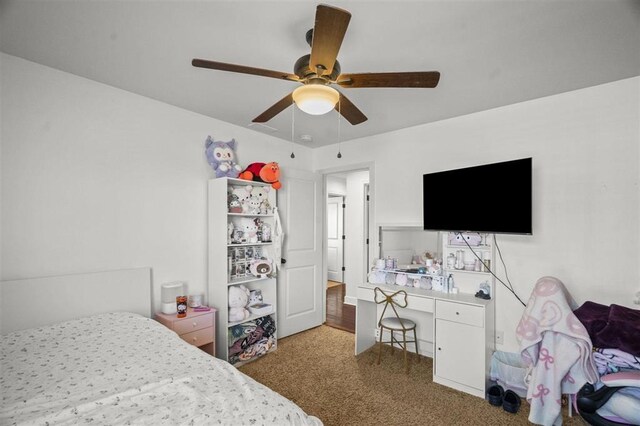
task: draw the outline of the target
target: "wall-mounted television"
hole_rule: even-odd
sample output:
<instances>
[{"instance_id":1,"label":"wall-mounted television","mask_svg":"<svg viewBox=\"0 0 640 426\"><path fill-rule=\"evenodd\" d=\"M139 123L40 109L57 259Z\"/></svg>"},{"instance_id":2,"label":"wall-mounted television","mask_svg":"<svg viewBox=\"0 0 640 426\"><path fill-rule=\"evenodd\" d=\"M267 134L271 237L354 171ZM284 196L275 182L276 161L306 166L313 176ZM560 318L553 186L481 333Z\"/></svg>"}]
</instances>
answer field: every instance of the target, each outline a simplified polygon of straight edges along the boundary
<instances>
[{"instance_id":1,"label":"wall-mounted television","mask_svg":"<svg viewBox=\"0 0 640 426\"><path fill-rule=\"evenodd\" d=\"M532 234L532 157L515 160L431 173L423 175L423 226L425 230L454 231L469 231L489 233Z\"/></svg>"}]
</instances>

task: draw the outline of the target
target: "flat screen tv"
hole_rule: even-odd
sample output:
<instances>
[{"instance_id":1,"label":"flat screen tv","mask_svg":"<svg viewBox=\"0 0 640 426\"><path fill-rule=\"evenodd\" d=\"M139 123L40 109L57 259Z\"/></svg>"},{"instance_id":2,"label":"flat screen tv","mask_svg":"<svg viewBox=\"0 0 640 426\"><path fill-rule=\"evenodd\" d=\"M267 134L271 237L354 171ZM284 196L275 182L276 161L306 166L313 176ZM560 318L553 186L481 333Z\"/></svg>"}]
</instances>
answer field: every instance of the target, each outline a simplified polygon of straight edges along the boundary
<instances>
[{"instance_id":1,"label":"flat screen tv","mask_svg":"<svg viewBox=\"0 0 640 426\"><path fill-rule=\"evenodd\" d=\"M489 233L532 234L532 157L515 160L426 174L423 175L423 226L425 230L454 231L468 231Z\"/></svg>"}]
</instances>

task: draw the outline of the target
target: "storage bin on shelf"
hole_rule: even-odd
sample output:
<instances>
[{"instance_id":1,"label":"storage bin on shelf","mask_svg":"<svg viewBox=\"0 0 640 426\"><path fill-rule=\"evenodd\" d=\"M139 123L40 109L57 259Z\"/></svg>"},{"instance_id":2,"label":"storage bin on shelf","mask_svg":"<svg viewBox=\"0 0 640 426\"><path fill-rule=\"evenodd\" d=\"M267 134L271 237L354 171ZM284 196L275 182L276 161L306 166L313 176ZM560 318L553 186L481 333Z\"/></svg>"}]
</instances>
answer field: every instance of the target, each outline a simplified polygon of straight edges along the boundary
<instances>
[{"instance_id":1,"label":"storage bin on shelf","mask_svg":"<svg viewBox=\"0 0 640 426\"><path fill-rule=\"evenodd\" d=\"M383 284L404 286L420 288L429 290L431 289L434 281L441 285L443 278L440 270L436 272L428 272L422 273L400 269L379 269L375 268L368 274L368 282L371 284Z\"/></svg>"},{"instance_id":2,"label":"storage bin on shelf","mask_svg":"<svg viewBox=\"0 0 640 426\"><path fill-rule=\"evenodd\" d=\"M513 353L497 351L492 354L490 374L491 380L495 381L506 390L510 389L521 397L526 397L528 388L525 382L527 367L519 353Z\"/></svg>"}]
</instances>

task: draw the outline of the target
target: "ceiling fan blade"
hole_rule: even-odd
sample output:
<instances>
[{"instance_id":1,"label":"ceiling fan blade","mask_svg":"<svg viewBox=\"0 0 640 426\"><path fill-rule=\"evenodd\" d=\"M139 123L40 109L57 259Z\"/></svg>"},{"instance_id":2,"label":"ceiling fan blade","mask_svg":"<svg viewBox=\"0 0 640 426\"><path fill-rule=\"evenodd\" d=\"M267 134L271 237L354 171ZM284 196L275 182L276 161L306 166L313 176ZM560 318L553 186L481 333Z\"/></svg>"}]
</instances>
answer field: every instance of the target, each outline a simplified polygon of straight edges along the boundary
<instances>
[{"instance_id":1,"label":"ceiling fan blade","mask_svg":"<svg viewBox=\"0 0 640 426\"><path fill-rule=\"evenodd\" d=\"M340 97L339 104L336 104L335 109L346 119L353 125L359 124L367 120L367 118L350 100L340 93Z\"/></svg>"},{"instance_id":2,"label":"ceiling fan blade","mask_svg":"<svg viewBox=\"0 0 640 426\"><path fill-rule=\"evenodd\" d=\"M312 45L309 66L313 72L320 68L317 74L331 74L352 14L345 10L326 5L319 5L316 10L315 23L313 31Z\"/></svg>"},{"instance_id":3,"label":"ceiling fan blade","mask_svg":"<svg viewBox=\"0 0 640 426\"><path fill-rule=\"evenodd\" d=\"M400 88L433 88L437 86L440 78L440 73L436 71L428 72L411 72L389 73L370 73L348 74L341 74L338 78L337 84L344 88L381 88L385 87Z\"/></svg>"},{"instance_id":4,"label":"ceiling fan blade","mask_svg":"<svg viewBox=\"0 0 640 426\"><path fill-rule=\"evenodd\" d=\"M245 66L226 63L200 59L193 59L191 64L195 67L205 68L217 70L233 72L268 77L293 81L300 81L299 77L293 74L282 72L264 69Z\"/></svg>"},{"instance_id":5,"label":"ceiling fan blade","mask_svg":"<svg viewBox=\"0 0 640 426\"><path fill-rule=\"evenodd\" d=\"M289 106L293 104L293 98L291 93L290 93L274 104L261 114L252 120L252 122L262 123L266 122L270 120Z\"/></svg>"}]
</instances>

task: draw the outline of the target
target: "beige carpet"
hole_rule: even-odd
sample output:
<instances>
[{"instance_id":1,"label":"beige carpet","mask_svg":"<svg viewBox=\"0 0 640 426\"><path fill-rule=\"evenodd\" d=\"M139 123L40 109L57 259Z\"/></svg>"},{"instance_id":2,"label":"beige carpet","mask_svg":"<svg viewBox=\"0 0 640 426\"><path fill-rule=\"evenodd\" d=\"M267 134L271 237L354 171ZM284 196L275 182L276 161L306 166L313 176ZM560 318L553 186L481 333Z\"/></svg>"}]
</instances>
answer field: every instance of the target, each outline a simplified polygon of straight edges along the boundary
<instances>
[{"instance_id":1,"label":"beige carpet","mask_svg":"<svg viewBox=\"0 0 640 426\"><path fill-rule=\"evenodd\" d=\"M321 419L326 426L337 425L509 425L527 424L528 406L524 400L520 412L516 415L505 412L501 407L493 407L484 400L432 382L432 359L422 357L419 365L413 364L410 376L404 373L402 359L398 350L393 357L387 348L384 352L380 366L375 364L377 352L370 350L357 357L354 356L354 335L325 325L278 341L278 350L263 358L243 366L240 370L298 404L304 411ZM565 424L572 425L584 424L578 417L568 418L564 408Z\"/></svg>"}]
</instances>

